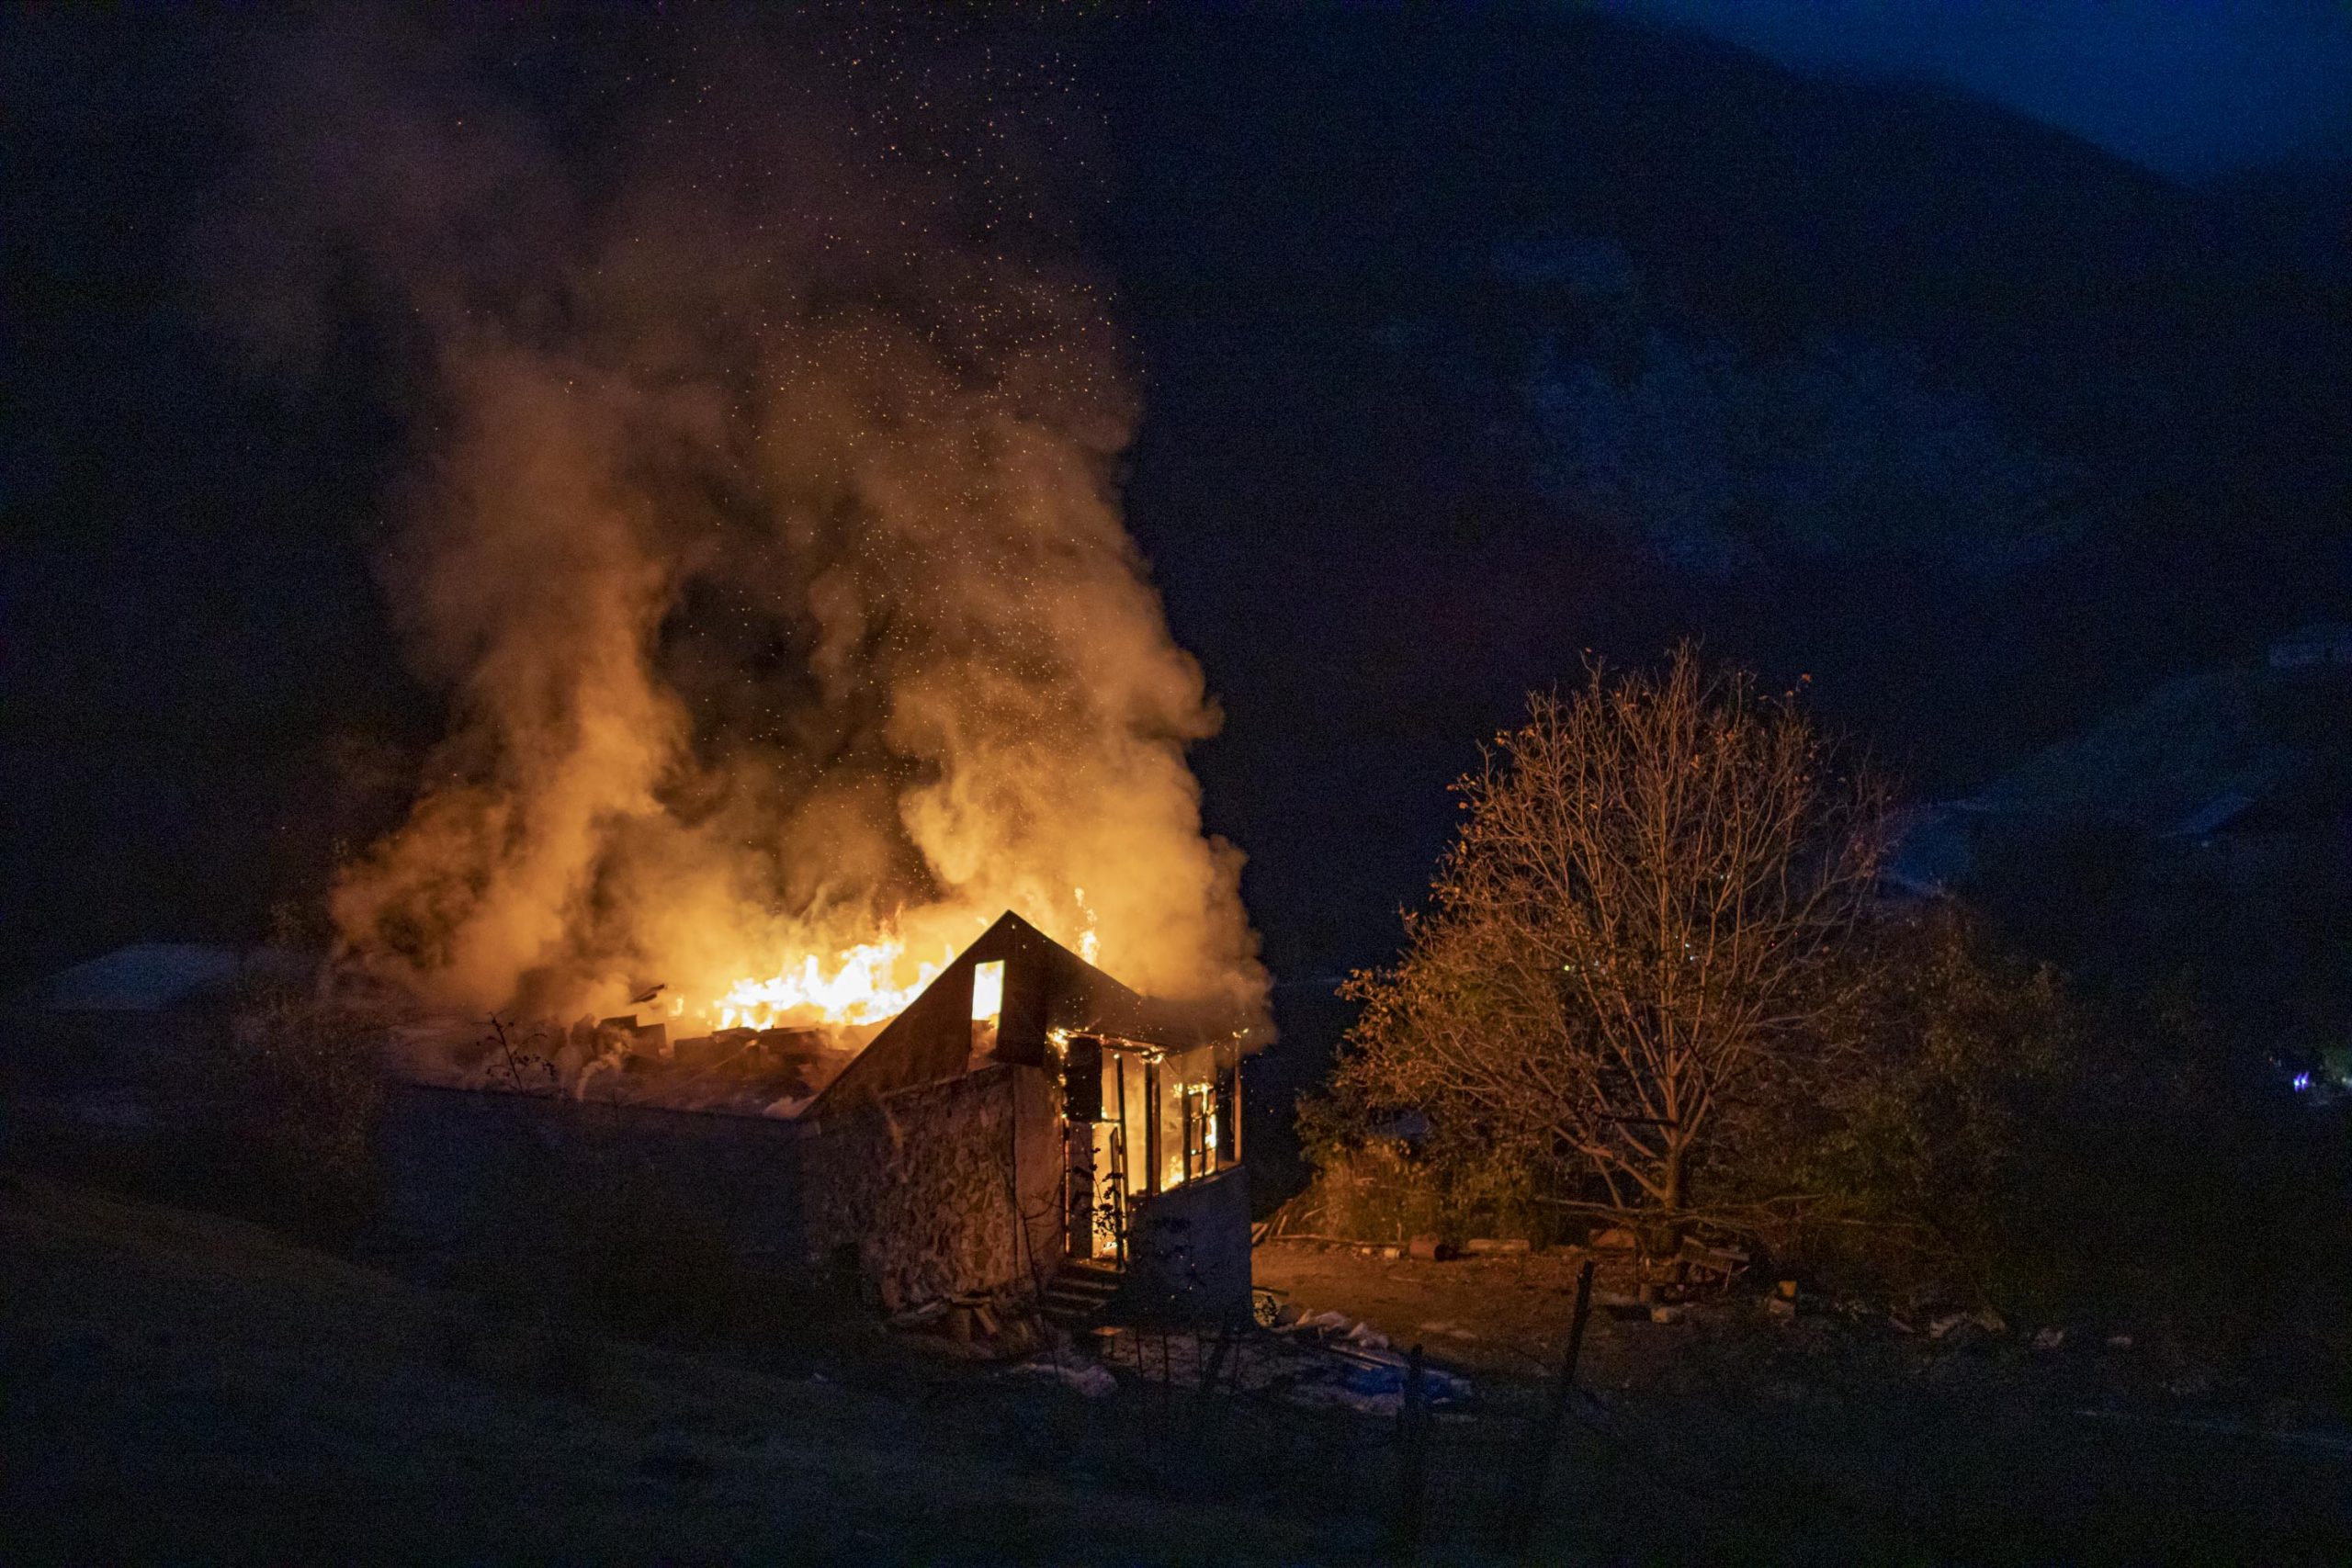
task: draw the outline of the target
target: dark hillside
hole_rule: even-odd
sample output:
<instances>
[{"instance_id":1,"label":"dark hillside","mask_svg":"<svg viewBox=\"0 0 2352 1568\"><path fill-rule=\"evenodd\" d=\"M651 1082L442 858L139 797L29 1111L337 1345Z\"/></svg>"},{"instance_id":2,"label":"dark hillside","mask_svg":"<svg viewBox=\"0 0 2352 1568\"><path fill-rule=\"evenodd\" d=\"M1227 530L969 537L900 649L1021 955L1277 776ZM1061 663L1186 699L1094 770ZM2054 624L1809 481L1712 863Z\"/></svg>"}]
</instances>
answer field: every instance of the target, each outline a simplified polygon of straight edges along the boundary
<instances>
[{"instance_id":1,"label":"dark hillside","mask_svg":"<svg viewBox=\"0 0 2352 1568\"><path fill-rule=\"evenodd\" d=\"M1149 381L1131 499L1135 523L1227 701L1232 728L1207 757L1211 810L1261 856L1257 897L1278 955L1363 951L1351 936L1411 886L1446 819L1438 784L1532 685L1572 669L1584 648L1641 657L1686 631L1785 678L1809 672L1833 717L1873 740L1928 789L1964 784L2169 672L2328 605L2346 587L2339 536L2346 457L2327 421L2349 386L2340 294L2238 209L1991 105L1912 87L1803 76L1710 40L1588 17L1462 25L1399 17L1137 28L1098 59L1119 176L1104 221ZM1988 578L1905 558L1913 514L1889 505L1883 552L1774 559L1732 582L1697 581L1586 525L1576 500L1537 493L1524 384L1546 347L1622 378L1627 329L1761 365L1822 342L1884 344L2063 471L2074 546ZM1281 907L1337 838L1378 860L1351 914ZM1622 256L1611 305L1632 324L1598 339L1577 253ZM1568 279L1527 276L1546 251L1569 256Z\"/></svg>"},{"instance_id":2,"label":"dark hillside","mask_svg":"<svg viewBox=\"0 0 2352 1568\"><path fill-rule=\"evenodd\" d=\"M11 1283L1 1298L0 1499L11 1561L288 1561L358 1555L378 1560L867 1561L878 1551L920 1561L1188 1561L1187 1532L1212 1531L1229 1561L1303 1562L1317 1527L1193 1500L1179 1506L1023 1467L1002 1428L1008 1418L1047 1422L1061 1393L1001 1381L977 1394L970 1376L904 1399L606 1339L587 1331L488 1316L471 1301L423 1290L229 1221L1 1175L0 1249Z\"/></svg>"}]
</instances>

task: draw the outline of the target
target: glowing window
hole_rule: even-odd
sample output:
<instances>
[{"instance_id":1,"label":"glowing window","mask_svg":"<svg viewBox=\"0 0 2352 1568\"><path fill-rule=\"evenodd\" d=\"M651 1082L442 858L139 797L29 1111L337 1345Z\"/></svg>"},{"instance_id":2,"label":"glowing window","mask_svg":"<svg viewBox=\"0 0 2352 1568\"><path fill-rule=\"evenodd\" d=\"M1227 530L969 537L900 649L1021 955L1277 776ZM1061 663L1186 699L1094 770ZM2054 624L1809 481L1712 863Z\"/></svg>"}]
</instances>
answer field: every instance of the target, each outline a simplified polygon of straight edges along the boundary
<instances>
[{"instance_id":1,"label":"glowing window","mask_svg":"<svg viewBox=\"0 0 2352 1568\"><path fill-rule=\"evenodd\" d=\"M1001 1014L1005 964L1002 960L976 964L972 976L972 1020L994 1025Z\"/></svg>"}]
</instances>

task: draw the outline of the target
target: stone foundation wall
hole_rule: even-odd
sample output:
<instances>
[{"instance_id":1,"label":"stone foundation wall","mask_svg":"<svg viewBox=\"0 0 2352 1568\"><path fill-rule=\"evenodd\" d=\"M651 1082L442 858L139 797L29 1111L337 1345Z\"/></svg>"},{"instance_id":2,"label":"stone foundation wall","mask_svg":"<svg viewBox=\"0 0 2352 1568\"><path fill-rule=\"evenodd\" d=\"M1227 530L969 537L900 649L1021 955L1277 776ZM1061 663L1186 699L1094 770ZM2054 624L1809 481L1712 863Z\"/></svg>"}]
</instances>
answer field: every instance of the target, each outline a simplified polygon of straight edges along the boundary
<instances>
[{"instance_id":1,"label":"stone foundation wall","mask_svg":"<svg viewBox=\"0 0 2352 1568\"><path fill-rule=\"evenodd\" d=\"M411 1272L429 1276L455 1258L503 1251L518 1257L562 1241L601 1205L627 1201L648 1213L673 1212L715 1230L742 1262L776 1270L806 1268L811 1253L805 1224L804 1130L791 1122L399 1083L387 1100L377 1137L386 1184L386 1216L372 1248Z\"/></svg>"},{"instance_id":2,"label":"stone foundation wall","mask_svg":"<svg viewBox=\"0 0 2352 1568\"><path fill-rule=\"evenodd\" d=\"M831 1258L854 1254L859 1274L889 1311L955 1293L1027 1293L1057 1265L1036 1212L1058 1236L1058 1167L1050 1164L1039 1127L1052 1127L1048 1086L1036 1069L999 1064L958 1077L899 1092L825 1121L808 1145L810 1241L817 1254Z\"/></svg>"},{"instance_id":3,"label":"stone foundation wall","mask_svg":"<svg viewBox=\"0 0 2352 1568\"><path fill-rule=\"evenodd\" d=\"M720 1235L737 1258L764 1269L833 1272L851 1259L864 1285L889 1310L955 1293L1028 1294L1060 1265L1060 1140L1052 1088L1040 1069L1002 1064L889 1096L817 1123L402 1084L392 1089L378 1134L389 1202L370 1250L410 1274L433 1279L459 1259L497 1254L525 1264L580 1229L584 1210L626 1201L638 1213L670 1213Z\"/></svg>"}]
</instances>

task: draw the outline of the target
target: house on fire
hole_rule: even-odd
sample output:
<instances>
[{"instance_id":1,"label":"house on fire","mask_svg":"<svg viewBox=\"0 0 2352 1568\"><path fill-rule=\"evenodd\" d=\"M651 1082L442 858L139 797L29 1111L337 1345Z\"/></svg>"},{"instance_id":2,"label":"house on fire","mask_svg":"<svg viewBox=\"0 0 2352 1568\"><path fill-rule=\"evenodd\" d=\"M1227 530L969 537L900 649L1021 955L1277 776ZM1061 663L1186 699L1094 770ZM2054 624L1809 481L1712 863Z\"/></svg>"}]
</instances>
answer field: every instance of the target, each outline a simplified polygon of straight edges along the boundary
<instances>
[{"instance_id":1,"label":"house on fire","mask_svg":"<svg viewBox=\"0 0 2352 1568\"><path fill-rule=\"evenodd\" d=\"M1250 1258L1238 1064L1245 1034L1228 1016L1143 997L1007 912L853 1055L815 1032L775 1030L671 1043L659 1027L605 1021L642 1044L605 1091L559 1089L560 1075L534 1050L500 1061L489 1085L398 1084L385 1115L381 1138L390 1199L385 1247L422 1258L527 1247L546 1224L532 1192L622 1193L718 1230L737 1255L771 1267L854 1273L872 1301L891 1312L955 1295L1060 1299L1113 1293L1133 1310L1210 1319L1249 1309ZM691 1109L690 1085L729 1075L758 1089L746 1101ZM539 1173L517 1199L517 1165Z\"/></svg>"}]
</instances>

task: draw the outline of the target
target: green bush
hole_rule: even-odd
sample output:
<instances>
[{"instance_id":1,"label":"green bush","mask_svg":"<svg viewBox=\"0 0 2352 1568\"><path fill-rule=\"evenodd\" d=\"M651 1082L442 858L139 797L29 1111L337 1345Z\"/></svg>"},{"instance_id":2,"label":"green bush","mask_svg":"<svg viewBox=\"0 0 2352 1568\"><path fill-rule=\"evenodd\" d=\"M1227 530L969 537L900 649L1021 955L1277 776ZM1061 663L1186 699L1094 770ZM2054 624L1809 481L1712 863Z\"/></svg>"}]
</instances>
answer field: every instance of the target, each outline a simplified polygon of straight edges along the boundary
<instances>
[{"instance_id":1,"label":"green bush","mask_svg":"<svg viewBox=\"0 0 2352 1568\"><path fill-rule=\"evenodd\" d=\"M2204 1362L2322 1390L2352 1365L2352 1169L2343 1113L2294 1102L2174 986L2122 996L2082 997L2049 970L2002 953L1957 910L1943 908L1884 932L1876 985L1858 999L1852 1022L1869 1049L1755 1120L1714 1177L1754 1200L1785 1199L1771 1242L1784 1262L1835 1284L1875 1292L1976 1297L2025 1322L2117 1326Z\"/></svg>"},{"instance_id":2,"label":"green bush","mask_svg":"<svg viewBox=\"0 0 2352 1568\"><path fill-rule=\"evenodd\" d=\"M1402 1243L1415 1235L1432 1233L1455 1242L1479 1236L1526 1238L1541 1246L1560 1238L1565 1213L1547 1199L1553 1190L1548 1161L1528 1157L1524 1150L1430 1137L1415 1141L1369 1128L1378 1125L1363 1112L1327 1098L1306 1101L1300 1110L1301 1131L1313 1174L1306 1190L1284 1209L1284 1231L1380 1243Z\"/></svg>"},{"instance_id":3,"label":"green bush","mask_svg":"<svg viewBox=\"0 0 2352 1568\"><path fill-rule=\"evenodd\" d=\"M199 1045L187 1066L189 1114L174 1171L178 1194L323 1243L344 1241L368 1221L382 1195L373 1135L385 1094L382 1021L368 1010L287 987L259 986L243 994L219 1031Z\"/></svg>"},{"instance_id":4,"label":"green bush","mask_svg":"<svg viewBox=\"0 0 2352 1568\"><path fill-rule=\"evenodd\" d=\"M1830 1027L1835 1048L1729 1119L1710 1175L1715 1186L1758 1216L1757 1233L1785 1262L1861 1287L1896 1292L1945 1287L1978 1296L2005 1294L2033 1271L2020 1201L2031 1184L2037 1149L2066 1104L2066 1085L2083 1063L2089 1030L2055 973L1994 950L1962 912L1946 905L1882 925L1857 964L1851 998Z\"/></svg>"}]
</instances>

